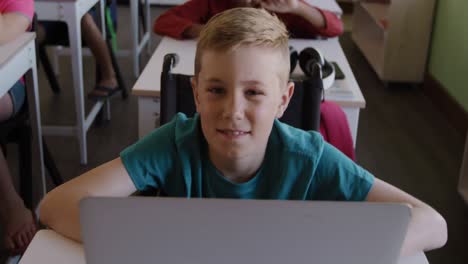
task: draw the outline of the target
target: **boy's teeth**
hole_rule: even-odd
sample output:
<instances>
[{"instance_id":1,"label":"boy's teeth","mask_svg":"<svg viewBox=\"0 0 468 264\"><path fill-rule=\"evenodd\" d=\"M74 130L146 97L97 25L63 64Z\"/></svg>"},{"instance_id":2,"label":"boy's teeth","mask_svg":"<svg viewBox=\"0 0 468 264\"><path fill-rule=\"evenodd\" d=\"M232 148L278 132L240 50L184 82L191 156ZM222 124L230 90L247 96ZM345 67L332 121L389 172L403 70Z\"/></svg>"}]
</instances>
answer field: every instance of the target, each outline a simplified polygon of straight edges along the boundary
<instances>
[{"instance_id":1,"label":"boy's teeth","mask_svg":"<svg viewBox=\"0 0 468 264\"><path fill-rule=\"evenodd\" d=\"M226 131L226 133L231 134L237 136L243 134L243 132L239 131Z\"/></svg>"}]
</instances>

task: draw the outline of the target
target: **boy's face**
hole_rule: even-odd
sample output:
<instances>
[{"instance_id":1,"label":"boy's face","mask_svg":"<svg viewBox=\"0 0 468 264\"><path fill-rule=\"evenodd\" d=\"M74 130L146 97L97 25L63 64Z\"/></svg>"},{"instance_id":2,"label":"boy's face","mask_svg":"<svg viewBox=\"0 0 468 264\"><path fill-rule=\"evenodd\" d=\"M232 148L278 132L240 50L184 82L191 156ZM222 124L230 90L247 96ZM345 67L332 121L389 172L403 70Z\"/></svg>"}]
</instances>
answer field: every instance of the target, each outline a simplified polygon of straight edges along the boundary
<instances>
[{"instance_id":1,"label":"boy's face","mask_svg":"<svg viewBox=\"0 0 468 264\"><path fill-rule=\"evenodd\" d=\"M250 158L263 158L264 153L275 117L281 117L286 108L294 89L294 83L288 83L280 77L285 68L281 66L284 62L279 51L267 48L253 47L240 47L234 51L220 52L208 50L203 53L201 59L201 69L198 75L192 81L197 110L200 114L202 129L209 146L210 156L215 155L219 158L235 159Z\"/></svg>"}]
</instances>

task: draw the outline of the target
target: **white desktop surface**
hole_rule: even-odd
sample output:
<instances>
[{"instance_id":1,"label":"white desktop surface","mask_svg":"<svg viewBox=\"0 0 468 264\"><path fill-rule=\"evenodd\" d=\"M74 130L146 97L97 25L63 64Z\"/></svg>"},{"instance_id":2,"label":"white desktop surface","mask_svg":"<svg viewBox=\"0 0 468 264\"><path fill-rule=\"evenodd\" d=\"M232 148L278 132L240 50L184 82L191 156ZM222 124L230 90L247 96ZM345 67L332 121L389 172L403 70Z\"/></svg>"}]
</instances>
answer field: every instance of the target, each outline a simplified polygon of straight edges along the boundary
<instances>
[{"instance_id":1,"label":"white desktop surface","mask_svg":"<svg viewBox=\"0 0 468 264\"><path fill-rule=\"evenodd\" d=\"M80 264L85 264L84 250L81 244L67 238L66 238L51 230L40 230L35 236L22 258L19 264L42 264L57 263ZM416 255L402 258L397 264L429 264L423 252Z\"/></svg>"}]
</instances>

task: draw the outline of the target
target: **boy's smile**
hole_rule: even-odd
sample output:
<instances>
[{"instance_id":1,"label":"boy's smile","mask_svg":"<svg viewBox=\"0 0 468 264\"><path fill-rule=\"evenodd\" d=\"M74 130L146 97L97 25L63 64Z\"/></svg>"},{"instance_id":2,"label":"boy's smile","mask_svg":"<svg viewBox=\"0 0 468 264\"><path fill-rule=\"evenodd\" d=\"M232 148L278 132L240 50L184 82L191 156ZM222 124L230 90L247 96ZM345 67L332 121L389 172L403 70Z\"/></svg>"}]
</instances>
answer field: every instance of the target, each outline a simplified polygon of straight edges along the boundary
<instances>
[{"instance_id":1,"label":"boy's smile","mask_svg":"<svg viewBox=\"0 0 468 264\"><path fill-rule=\"evenodd\" d=\"M242 46L232 51L214 51L210 50L204 51L201 60L201 69L198 75L193 81L194 94L198 111L200 115L203 133L208 143L210 158L216 166L216 159L222 163L248 163L252 166L261 165L274 119L281 116L286 107L293 89L293 85L288 83L282 76L284 62L279 51L270 48Z\"/></svg>"}]
</instances>

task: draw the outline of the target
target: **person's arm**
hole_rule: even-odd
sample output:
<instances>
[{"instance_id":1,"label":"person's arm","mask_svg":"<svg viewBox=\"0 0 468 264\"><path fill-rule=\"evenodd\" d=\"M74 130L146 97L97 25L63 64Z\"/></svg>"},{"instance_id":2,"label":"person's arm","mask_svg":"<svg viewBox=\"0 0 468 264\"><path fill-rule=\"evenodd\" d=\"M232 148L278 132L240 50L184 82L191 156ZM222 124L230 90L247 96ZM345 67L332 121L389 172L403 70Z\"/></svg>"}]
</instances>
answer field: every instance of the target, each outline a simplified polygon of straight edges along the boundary
<instances>
[{"instance_id":1,"label":"person's arm","mask_svg":"<svg viewBox=\"0 0 468 264\"><path fill-rule=\"evenodd\" d=\"M84 174L57 187L47 194L40 204L39 218L42 223L61 234L76 241L81 241L79 217L79 203L82 198L92 196L108 196L115 197L128 196L135 192L136 188L124 166L121 159L117 158L102 165Z\"/></svg>"},{"instance_id":2,"label":"person's arm","mask_svg":"<svg viewBox=\"0 0 468 264\"><path fill-rule=\"evenodd\" d=\"M310 5L302 0L262 0L262 6L266 9L280 14L289 29L294 36L292 37L304 37L309 38L318 36L331 37L337 36L343 33L343 28L342 21L334 14L332 12L326 11Z\"/></svg>"},{"instance_id":3,"label":"person's arm","mask_svg":"<svg viewBox=\"0 0 468 264\"><path fill-rule=\"evenodd\" d=\"M207 22L205 20L209 19L210 13L209 0L191 0L179 6L173 7L158 17L155 22L153 27L154 33L179 39L190 38L197 38L203 26L203 24Z\"/></svg>"},{"instance_id":4,"label":"person's arm","mask_svg":"<svg viewBox=\"0 0 468 264\"><path fill-rule=\"evenodd\" d=\"M0 45L4 44L13 40L19 36L27 30L30 24L30 22L27 17L19 13L4 13L0 15Z\"/></svg>"},{"instance_id":5,"label":"person's arm","mask_svg":"<svg viewBox=\"0 0 468 264\"><path fill-rule=\"evenodd\" d=\"M413 255L422 251L426 251L442 247L447 241L447 224L443 217L436 211L428 205L399 189L379 179L375 179L374 183L368 195L366 200L370 202L391 202L408 204L411 208L412 216L401 252L402 256Z\"/></svg>"}]
</instances>

